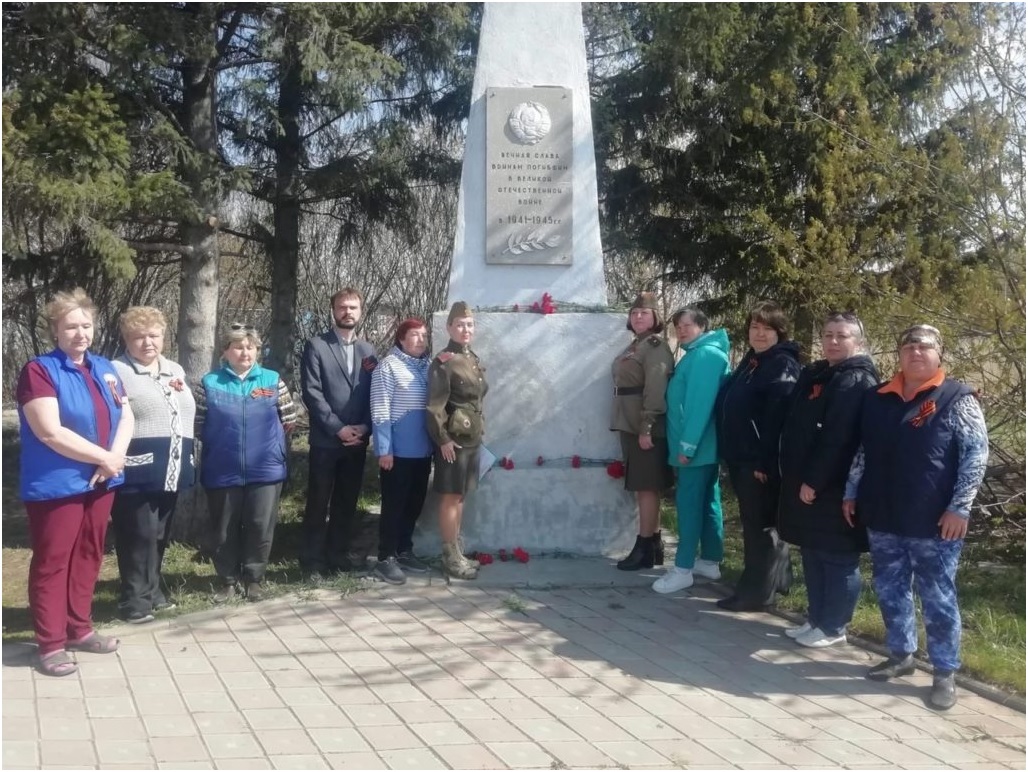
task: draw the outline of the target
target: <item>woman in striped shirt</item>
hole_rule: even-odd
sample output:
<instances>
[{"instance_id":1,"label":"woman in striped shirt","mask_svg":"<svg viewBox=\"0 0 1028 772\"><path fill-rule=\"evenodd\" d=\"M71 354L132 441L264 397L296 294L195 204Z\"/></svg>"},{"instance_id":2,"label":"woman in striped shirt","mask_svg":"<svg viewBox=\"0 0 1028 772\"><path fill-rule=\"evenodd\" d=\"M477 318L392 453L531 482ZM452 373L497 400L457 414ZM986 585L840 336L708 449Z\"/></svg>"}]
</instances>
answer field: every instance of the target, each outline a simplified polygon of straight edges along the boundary
<instances>
[{"instance_id":1,"label":"woman in striped shirt","mask_svg":"<svg viewBox=\"0 0 1028 772\"><path fill-rule=\"evenodd\" d=\"M378 561L374 570L375 576L391 584L403 584L406 580L405 572L423 573L429 568L413 555L412 535L426 497L433 448L426 427L427 379L429 363L427 326L421 319L409 318L400 324L394 337L394 346L373 372L370 394L374 449L379 461L382 496L382 505L379 526Z\"/></svg>"}]
</instances>

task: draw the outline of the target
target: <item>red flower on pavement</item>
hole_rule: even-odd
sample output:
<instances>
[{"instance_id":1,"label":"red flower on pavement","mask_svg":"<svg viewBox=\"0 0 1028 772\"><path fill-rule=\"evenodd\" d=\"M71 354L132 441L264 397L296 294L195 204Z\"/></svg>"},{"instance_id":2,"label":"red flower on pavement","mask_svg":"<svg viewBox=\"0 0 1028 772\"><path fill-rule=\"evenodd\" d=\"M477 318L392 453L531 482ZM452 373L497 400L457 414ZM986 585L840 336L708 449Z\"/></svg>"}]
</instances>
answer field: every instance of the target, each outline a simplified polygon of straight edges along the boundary
<instances>
[{"instance_id":1,"label":"red flower on pavement","mask_svg":"<svg viewBox=\"0 0 1028 772\"><path fill-rule=\"evenodd\" d=\"M538 456L536 460L536 462L537 466L541 466L544 464L544 460L543 456Z\"/></svg>"},{"instance_id":2,"label":"red flower on pavement","mask_svg":"<svg viewBox=\"0 0 1028 772\"><path fill-rule=\"evenodd\" d=\"M580 468L582 463L581 457L577 455L573 455L571 460L571 464L573 468Z\"/></svg>"},{"instance_id":3,"label":"red flower on pavement","mask_svg":"<svg viewBox=\"0 0 1028 772\"><path fill-rule=\"evenodd\" d=\"M498 549L498 556L501 562L506 562L510 559L505 549Z\"/></svg>"},{"instance_id":4,"label":"red flower on pavement","mask_svg":"<svg viewBox=\"0 0 1028 772\"><path fill-rule=\"evenodd\" d=\"M607 465L607 474L615 479L619 479L625 477L625 468L623 462L619 460L616 460Z\"/></svg>"},{"instance_id":5,"label":"red flower on pavement","mask_svg":"<svg viewBox=\"0 0 1028 772\"><path fill-rule=\"evenodd\" d=\"M513 551L513 555L515 559L522 563L527 563L530 558L529 553L520 547L516 547Z\"/></svg>"},{"instance_id":6,"label":"red flower on pavement","mask_svg":"<svg viewBox=\"0 0 1028 772\"><path fill-rule=\"evenodd\" d=\"M500 461L501 467L507 470L512 470L514 467L514 462L512 458L505 456Z\"/></svg>"},{"instance_id":7,"label":"red flower on pavement","mask_svg":"<svg viewBox=\"0 0 1028 772\"><path fill-rule=\"evenodd\" d=\"M482 565L487 565L492 564L494 560L491 554L487 553L480 552L475 554L475 559Z\"/></svg>"}]
</instances>

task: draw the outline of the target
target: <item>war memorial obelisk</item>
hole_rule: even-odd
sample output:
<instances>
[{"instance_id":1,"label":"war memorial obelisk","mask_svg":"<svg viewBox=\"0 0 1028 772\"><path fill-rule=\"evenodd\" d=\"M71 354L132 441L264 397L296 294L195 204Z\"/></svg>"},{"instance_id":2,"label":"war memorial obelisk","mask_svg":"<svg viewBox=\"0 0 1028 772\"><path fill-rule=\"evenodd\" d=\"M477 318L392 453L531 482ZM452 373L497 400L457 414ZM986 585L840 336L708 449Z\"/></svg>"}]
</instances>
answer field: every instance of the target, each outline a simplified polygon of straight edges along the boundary
<instances>
[{"instance_id":1,"label":"war memorial obelisk","mask_svg":"<svg viewBox=\"0 0 1028 772\"><path fill-rule=\"evenodd\" d=\"M627 551L637 531L635 501L608 472L605 464L621 455L616 434L607 430L612 398L611 362L629 340L624 313L608 313L598 218L595 161L581 7L579 3L489 3L485 6L468 126L447 305L461 299L474 307L477 332L472 347L482 359L490 387L485 403L486 433L483 444L495 457L512 459L513 468L492 467L465 503L462 535L468 548L490 551L521 546L531 553L599 555ZM435 498L430 496L419 525L418 544L427 550L438 545ZM439 351L447 342L445 310L433 316L434 349ZM557 309L548 315L531 311L546 293Z\"/></svg>"}]
</instances>

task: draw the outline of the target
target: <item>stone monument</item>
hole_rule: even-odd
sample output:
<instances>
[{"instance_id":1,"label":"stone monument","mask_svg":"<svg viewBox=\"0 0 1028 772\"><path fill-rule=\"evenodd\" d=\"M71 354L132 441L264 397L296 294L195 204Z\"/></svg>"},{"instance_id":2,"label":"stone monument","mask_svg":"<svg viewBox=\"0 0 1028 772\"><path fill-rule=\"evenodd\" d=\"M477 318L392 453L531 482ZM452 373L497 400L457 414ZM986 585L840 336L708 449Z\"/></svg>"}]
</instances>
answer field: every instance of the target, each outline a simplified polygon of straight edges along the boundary
<instances>
[{"instance_id":1,"label":"stone monument","mask_svg":"<svg viewBox=\"0 0 1028 772\"><path fill-rule=\"evenodd\" d=\"M468 126L447 305L461 299L475 308L476 334L472 347L481 357L491 389L485 399L486 450L511 464L490 468L465 503L462 534L468 548L491 551L520 546L532 553L616 554L628 551L638 530L634 497L623 490L623 480L608 475L607 464L621 456L617 435L608 429L612 398L611 362L630 339L626 313L608 313L598 219L595 163L581 7L578 3L488 3L485 7ZM415 537L426 554L439 546L435 498L430 495ZM435 351L447 343L445 310L432 318Z\"/></svg>"}]
</instances>

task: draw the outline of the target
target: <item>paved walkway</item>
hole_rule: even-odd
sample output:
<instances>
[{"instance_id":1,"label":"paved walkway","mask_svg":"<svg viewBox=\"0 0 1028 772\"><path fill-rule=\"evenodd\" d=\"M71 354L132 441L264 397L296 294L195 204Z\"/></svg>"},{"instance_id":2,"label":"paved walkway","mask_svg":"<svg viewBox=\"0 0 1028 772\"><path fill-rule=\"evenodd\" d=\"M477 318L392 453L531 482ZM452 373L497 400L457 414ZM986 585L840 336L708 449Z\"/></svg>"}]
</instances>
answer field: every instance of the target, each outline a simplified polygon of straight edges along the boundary
<instances>
[{"instance_id":1,"label":"paved walkway","mask_svg":"<svg viewBox=\"0 0 1028 772\"><path fill-rule=\"evenodd\" d=\"M885 685L866 681L862 673L878 656L852 646L817 651L802 649L781 634L787 622L769 614L732 615L716 610L714 591L701 587L667 598L646 588L653 575L618 575L602 560L534 561L527 565L498 564L482 571L482 581L447 585L438 577L397 587L377 586L346 599L326 591L181 617L166 623L116 629L123 643L117 656L79 655L80 672L63 680L40 676L27 666L27 646L3 647L3 764L5 768L501 768L960 768L1025 768L1025 715L965 691L955 709L939 715L922 704L931 676L923 673Z\"/></svg>"}]
</instances>

